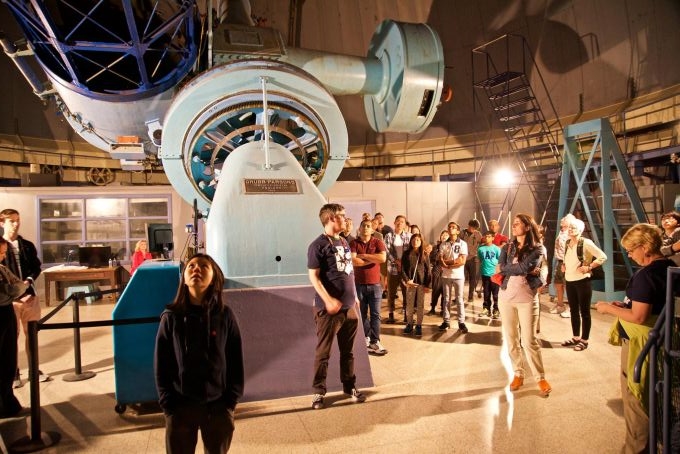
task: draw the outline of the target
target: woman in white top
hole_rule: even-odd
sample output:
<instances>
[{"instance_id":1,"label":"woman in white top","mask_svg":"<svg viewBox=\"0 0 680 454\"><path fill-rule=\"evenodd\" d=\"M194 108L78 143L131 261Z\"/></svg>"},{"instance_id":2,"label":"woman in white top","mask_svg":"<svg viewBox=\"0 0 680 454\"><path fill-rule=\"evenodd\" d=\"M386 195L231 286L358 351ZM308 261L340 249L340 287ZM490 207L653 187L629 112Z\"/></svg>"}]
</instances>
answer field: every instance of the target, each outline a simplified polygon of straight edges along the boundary
<instances>
[{"instance_id":1,"label":"woman in white top","mask_svg":"<svg viewBox=\"0 0 680 454\"><path fill-rule=\"evenodd\" d=\"M566 285L566 291L571 314L572 338L563 342L561 346L572 347L576 351L582 351L588 348L588 343L591 326L590 308L592 296L591 278L593 269L603 264L607 258L606 254L594 244L592 240L582 237L585 225L580 219L575 218L570 221L568 229L569 238L566 243L563 267ZM579 252L579 242L582 245Z\"/></svg>"}]
</instances>

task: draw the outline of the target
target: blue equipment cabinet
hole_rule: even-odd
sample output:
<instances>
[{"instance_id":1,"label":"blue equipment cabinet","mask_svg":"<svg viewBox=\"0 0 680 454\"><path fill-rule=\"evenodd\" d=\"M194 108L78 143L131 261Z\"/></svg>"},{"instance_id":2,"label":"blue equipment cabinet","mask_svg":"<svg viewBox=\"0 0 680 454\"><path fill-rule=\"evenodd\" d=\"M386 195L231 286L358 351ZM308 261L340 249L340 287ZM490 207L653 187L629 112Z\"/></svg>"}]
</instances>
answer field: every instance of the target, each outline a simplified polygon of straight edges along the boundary
<instances>
[{"instance_id":1,"label":"blue equipment cabinet","mask_svg":"<svg viewBox=\"0 0 680 454\"><path fill-rule=\"evenodd\" d=\"M115 412L124 413L127 404L157 401L158 396L155 384L153 363L155 342L159 321L153 323L122 325L113 326L113 343L116 405ZM137 269L120 297L112 312L112 320L122 320L134 318L155 317L159 318L164 309L175 297L180 282L180 263L171 261L146 261Z\"/></svg>"}]
</instances>

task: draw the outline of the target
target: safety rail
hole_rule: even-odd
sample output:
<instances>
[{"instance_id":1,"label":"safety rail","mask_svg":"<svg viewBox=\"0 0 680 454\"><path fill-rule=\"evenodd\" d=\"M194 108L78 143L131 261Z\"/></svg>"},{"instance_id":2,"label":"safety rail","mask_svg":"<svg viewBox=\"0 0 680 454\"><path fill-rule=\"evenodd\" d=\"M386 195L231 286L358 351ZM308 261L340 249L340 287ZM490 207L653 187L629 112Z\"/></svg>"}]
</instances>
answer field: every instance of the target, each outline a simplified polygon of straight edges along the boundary
<instances>
[{"instance_id":1,"label":"safety rail","mask_svg":"<svg viewBox=\"0 0 680 454\"><path fill-rule=\"evenodd\" d=\"M68 374L63 377L64 381L79 381L94 377L96 373L88 371L83 372L81 362L80 329L85 328L120 325L154 323L158 322L159 317L147 317L118 320L104 320L80 322L79 309L80 302L91 296L99 298L103 295L122 292L124 287L107 290L87 293L83 292L74 292L40 320L28 322L28 340L29 348L33 353L29 359L30 406L31 424L30 436L22 438L13 443L10 448L10 452L32 452L41 450L57 444L61 438L61 434L57 432L42 432L41 421L39 379L39 365L38 332L42 330L74 329L74 374ZM73 323L45 323L71 301L73 301Z\"/></svg>"},{"instance_id":2,"label":"safety rail","mask_svg":"<svg viewBox=\"0 0 680 454\"><path fill-rule=\"evenodd\" d=\"M672 373L673 363L680 361L680 345L673 346L674 322L680 326L678 322L675 308L676 302L674 281L680 273L680 267L669 267L667 271L667 277L666 300L664 310L659 316L653 328L649 333L648 339L637 359L634 366L634 382L640 383L644 361L649 355L649 453L654 454L659 452L657 427L659 423L658 419L657 405L661 405L661 453L668 454L672 452L673 447L671 443L671 429L680 422L680 401L673 409L672 393L673 377ZM661 352L662 370L663 374L661 379L658 378L659 352Z\"/></svg>"}]
</instances>

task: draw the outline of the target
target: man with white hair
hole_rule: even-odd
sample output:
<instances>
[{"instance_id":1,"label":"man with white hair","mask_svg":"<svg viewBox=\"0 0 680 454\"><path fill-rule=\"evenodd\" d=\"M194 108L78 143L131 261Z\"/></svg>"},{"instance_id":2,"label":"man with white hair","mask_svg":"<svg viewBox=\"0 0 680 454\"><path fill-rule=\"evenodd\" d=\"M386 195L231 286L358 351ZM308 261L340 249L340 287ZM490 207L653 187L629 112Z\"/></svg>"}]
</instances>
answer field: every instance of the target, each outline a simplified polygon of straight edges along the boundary
<instances>
[{"instance_id":1,"label":"man with white hair","mask_svg":"<svg viewBox=\"0 0 680 454\"><path fill-rule=\"evenodd\" d=\"M556 293L556 306L550 310L550 314L558 314L564 318L570 318L570 311L564 302L564 274L562 270L562 266L564 261L565 246L569 236L568 229L571 222L576 218L570 213L561 219L560 224L560 230L556 239L554 250L555 266L553 272L553 278L552 282Z\"/></svg>"}]
</instances>

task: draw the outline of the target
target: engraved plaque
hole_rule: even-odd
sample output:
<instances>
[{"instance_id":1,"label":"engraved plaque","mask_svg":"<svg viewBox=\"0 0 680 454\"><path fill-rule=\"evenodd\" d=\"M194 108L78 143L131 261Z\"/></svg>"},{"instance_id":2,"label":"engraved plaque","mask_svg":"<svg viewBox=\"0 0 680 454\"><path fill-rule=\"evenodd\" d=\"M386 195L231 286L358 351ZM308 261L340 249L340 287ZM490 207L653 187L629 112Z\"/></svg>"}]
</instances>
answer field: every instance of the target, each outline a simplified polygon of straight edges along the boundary
<instances>
[{"instance_id":1,"label":"engraved plaque","mask_svg":"<svg viewBox=\"0 0 680 454\"><path fill-rule=\"evenodd\" d=\"M300 192L298 187L297 180L293 179L279 179L257 178L251 179L244 179L243 182L245 194L297 194Z\"/></svg>"}]
</instances>

